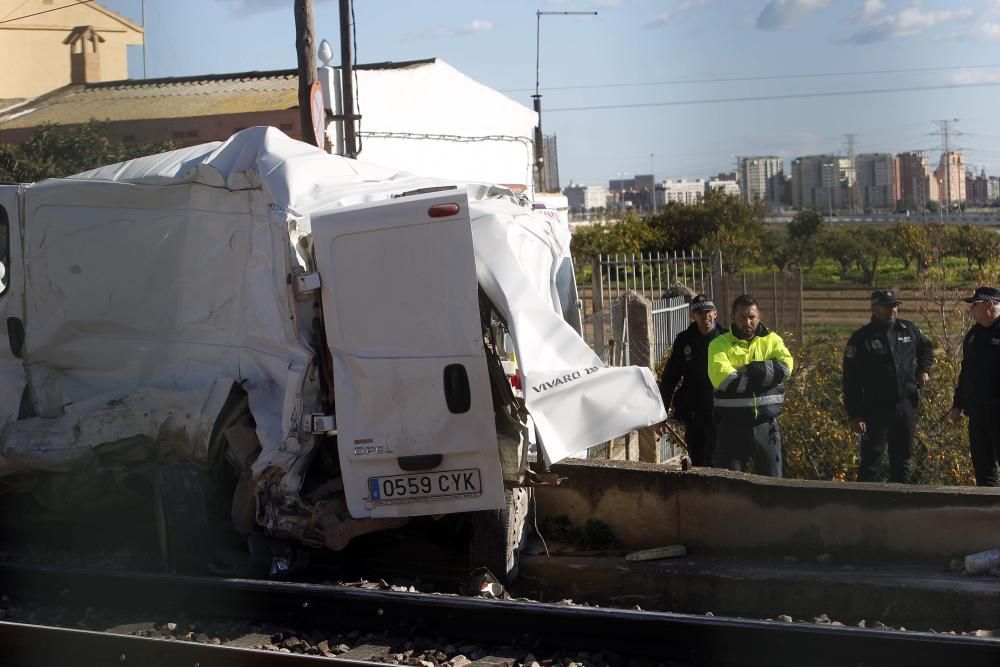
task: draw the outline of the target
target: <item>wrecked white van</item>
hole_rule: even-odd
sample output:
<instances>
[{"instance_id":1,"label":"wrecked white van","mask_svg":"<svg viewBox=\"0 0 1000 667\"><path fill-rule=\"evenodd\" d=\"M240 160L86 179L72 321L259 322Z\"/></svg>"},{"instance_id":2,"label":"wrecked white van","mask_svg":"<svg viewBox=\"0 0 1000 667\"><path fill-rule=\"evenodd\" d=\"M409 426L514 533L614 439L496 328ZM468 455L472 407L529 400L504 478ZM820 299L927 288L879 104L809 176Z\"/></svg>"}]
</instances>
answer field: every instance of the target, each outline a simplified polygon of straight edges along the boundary
<instances>
[{"instance_id":1,"label":"wrecked white van","mask_svg":"<svg viewBox=\"0 0 1000 667\"><path fill-rule=\"evenodd\" d=\"M165 563L175 571L194 571L204 565L196 531L204 529L204 498L222 499L237 529L339 551L359 534L400 526L414 516L467 514L477 518L472 562L511 574L532 483L528 449L535 442L542 466L666 416L649 369L605 367L577 334L579 313L567 229L502 188L429 179L329 155L269 128L250 128L226 141L179 150L25 186L0 186L0 328L0 488L30 493L49 510L65 509L107 492L152 488ZM524 388L514 392L503 362Z\"/></svg>"}]
</instances>

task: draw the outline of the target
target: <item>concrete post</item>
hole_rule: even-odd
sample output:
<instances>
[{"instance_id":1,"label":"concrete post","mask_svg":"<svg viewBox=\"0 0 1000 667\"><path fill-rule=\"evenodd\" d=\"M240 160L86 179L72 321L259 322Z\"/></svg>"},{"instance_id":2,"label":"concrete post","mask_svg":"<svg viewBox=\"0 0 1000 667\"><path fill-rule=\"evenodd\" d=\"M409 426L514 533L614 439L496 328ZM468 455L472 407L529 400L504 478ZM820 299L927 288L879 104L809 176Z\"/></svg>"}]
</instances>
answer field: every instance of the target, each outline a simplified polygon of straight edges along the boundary
<instances>
[{"instance_id":1,"label":"concrete post","mask_svg":"<svg viewBox=\"0 0 1000 667\"><path fill-rule=\"evenodd\" d=\"M631 291L627 294L626 305L628 312L628 339L630 343L630 364L652 368L656 361L652 357L654 335L653 330L652 305L648 299ZM646 428L638 431L638 460L644 462L659 463L659 449L654 428Z\"/></svg>"}]
</instances>

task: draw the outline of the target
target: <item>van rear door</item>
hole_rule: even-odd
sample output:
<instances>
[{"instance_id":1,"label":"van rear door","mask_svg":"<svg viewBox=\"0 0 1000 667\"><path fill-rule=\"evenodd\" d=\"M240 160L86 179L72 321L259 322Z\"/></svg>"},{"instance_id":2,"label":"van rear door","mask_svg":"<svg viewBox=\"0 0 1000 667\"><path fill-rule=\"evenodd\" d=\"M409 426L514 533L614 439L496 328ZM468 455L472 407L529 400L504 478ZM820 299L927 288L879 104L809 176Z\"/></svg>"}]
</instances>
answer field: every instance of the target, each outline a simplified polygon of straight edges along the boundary
<instances>
[{"instance_id":1,"label":"van rear door","mask_svg":"<svg viewBox=\"0 0 1000 667\"><path fill-rule=\"evenodd\" d=\"M392 517L448 513L498 508L503 505L503 490L489 380L481 326L476 269L466 190L458 189L359 205L313 216L312 227L317 266L322 277L322 299L327 339L333 360L339 455L348 507L354 517Z\"/></svg>"},{"instance_id":2,"label":"van rear door","mask_svg":"<svg viewBox=\"0 0 1000 667\"><path fill-rule=\"evenodd\" d=\"M25 380L24 368L20 358L24 342L24 329L21 290L23 265L20 255L21 249L19 223L19 194L22 186L0 186L0 430L18 417Z\"/></svg>"}]
</instances>

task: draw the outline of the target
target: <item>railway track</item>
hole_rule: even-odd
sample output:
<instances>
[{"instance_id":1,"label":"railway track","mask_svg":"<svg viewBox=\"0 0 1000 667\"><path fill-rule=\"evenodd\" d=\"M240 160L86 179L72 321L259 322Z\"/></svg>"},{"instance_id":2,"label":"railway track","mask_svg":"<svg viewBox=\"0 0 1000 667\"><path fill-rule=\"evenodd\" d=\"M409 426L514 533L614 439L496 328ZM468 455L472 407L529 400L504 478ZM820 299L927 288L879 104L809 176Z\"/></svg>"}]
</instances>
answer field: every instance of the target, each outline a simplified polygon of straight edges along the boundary
<instances>
[{"instance_id":1,"label":"railway track","mask_svg":"<svg viewBox=\"0 0 1000 667\"><path fill-rule=\"evenodd\" d=\"M22 667L41 665L231 665L314 664L321 660L355 664L379 662L480 667L537 663L595 665L663 664L674 665L875 665L879 664L993 666L1000 664L1000 639L854 628L495 600L268 581L182 577L146 573L59 569L18 564L0 564L0 593L15 612L6 614L15 621L0 622L0 664ZM324 655L303 655L270 645L268 651L246 648L274 641L267 628L282 627L300 637L332 637L325 646L340 642L338 651L319 651ZM168 618L188 618L195 641L174 641L133 635L136 628L151 628ZM228 627L228 631L210 640L197 626ZM470 654L460 660L453 654L460 649Z\"/></svg>"}]
</instances>

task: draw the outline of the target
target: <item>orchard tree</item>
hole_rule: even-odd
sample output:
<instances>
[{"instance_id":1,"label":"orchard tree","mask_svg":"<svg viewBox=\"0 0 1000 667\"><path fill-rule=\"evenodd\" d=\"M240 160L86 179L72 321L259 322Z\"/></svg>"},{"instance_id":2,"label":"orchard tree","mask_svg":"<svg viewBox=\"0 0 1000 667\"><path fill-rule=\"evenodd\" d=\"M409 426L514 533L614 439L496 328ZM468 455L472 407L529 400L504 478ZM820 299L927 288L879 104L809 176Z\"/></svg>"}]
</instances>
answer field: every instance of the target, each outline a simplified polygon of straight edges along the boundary
<instances>
[{"instance_id":1,"label":"orchard tree","mask_svg":"<svg viewBox=\"0 0 1000 667\"><path fill-rule=\"evenodd\" d=\"M972 274L974 263L981 273L986 265L1000 257L1000 236L988 229L977 225L965 224L956 228L951 237L951 246L955 254L966 259L969 273Z\"/></svg>"},{"instance_id":2,"label":"orchard tree","mask_svg":"<svg viewBox=\"0 0 1000 667\"><path fill-rule=\"evenodd\" d=\"M840 278L844 280L848 279L851 269L856 265L859 241L854 230L844 227L834 227L825 236L822 247L825 254L836 262L840 269Z\"/></svg>"},{"instance_id":3,"label":"orchard tree","mask_svg":"<svg viewBox=\"0 0 1000 667\"><path fill-rule=\"evenodd\" d=\"M814 210L804 210L797 213L788 224L787 235L788 250L792 263L800 267L811 267L821 255L821 242L827 230L827 224L823 215Z\"/></svg>"}]
</instances>

